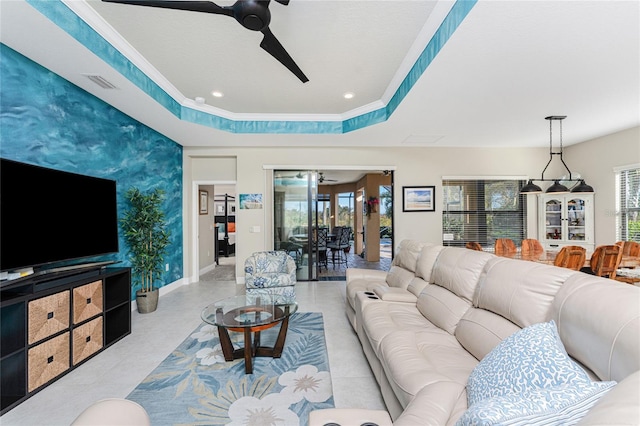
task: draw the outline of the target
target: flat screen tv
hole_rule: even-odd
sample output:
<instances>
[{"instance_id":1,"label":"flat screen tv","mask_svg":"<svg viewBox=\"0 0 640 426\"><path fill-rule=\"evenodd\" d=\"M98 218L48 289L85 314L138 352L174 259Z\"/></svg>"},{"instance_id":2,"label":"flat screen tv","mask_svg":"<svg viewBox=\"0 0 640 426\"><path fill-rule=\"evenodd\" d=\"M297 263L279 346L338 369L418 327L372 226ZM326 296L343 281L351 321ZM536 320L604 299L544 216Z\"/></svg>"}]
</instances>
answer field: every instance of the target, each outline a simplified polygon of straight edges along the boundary
<instances>
[{"instance_id":1,"label":"flat screen tv","mask_svg":"<svg viewBox=\"0 0 640 426\"><path fill-rule=\"evenodd\" d=\"M115 181L56 170L0 158L0 271L13 271L30 267L45 269L48 265L118 252L118 225Z\"/></svg>"}]
</instances>

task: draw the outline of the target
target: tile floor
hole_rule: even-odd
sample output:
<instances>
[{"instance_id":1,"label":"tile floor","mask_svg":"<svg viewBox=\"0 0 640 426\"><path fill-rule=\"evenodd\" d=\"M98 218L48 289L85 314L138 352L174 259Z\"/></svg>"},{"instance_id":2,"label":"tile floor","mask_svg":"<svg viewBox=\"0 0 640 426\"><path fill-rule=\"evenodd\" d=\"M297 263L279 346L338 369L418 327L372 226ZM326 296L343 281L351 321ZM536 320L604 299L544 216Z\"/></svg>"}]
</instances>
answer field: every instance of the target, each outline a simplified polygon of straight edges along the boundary
<instances>
[{"instance_id":1,"label":"tile floor","mask_svg":"<svg viewBox=\"0 0 640 426\"><path fill-rule=\"evenodd\" d=\"M389 240L385 240L381 245L381 253L379 262L368 262L355 253L354 255L354 250L350 251L347 257L347 261L348 267L355 268L374 269L388 271L391 265L391 243ZM331 256L329 253L329 260L327 268L321 267L318 276L320 280L330 277L344 277L346 273L346 265L333 265L330 260Z\"/></svg>"},{"instance_id":2,"label":"tile floor","mask_svg":"<svg viewBox=\"0 0 640 426\"><path fill-rule=\"evenodd\" d=\"M244 292L244 288L230 281L202 281L189 285L180 287L161 297L157 312L143 315L133 312L131 334L2 416L0 422L1 426L20 425L69 425L82 410L99 399L111 397L125 397L180 343L200 324L200 311L212 301ZM345 299L345 281L319 281L298 283L296 289L300 311L323 313L335 404L339 408L353 407L379 409L385 409L378 387L364 356L357 337L347 320L344 307Z\"/></svg>"}]
</instances>

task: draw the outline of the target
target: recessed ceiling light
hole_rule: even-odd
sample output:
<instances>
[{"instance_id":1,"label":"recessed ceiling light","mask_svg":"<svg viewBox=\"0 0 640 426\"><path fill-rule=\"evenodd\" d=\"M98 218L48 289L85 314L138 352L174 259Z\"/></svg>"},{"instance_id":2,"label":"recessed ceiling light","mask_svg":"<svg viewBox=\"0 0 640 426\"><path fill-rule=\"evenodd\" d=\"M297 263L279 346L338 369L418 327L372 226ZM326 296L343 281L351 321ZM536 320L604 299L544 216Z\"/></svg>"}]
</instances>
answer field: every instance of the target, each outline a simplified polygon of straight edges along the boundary
<instances>
[{"instance_id":1,"label":"recessed ceiling light","mask_svg":"<svg viewBox=\"0 0 640 426\"><path fill-rule=\"evenodd\" d=\"M347 92L342 96L346 99L351 99L355 97L353 96L355 96L353 92Z\"/></svg>"},{"instance_id":2,"label":"recessed ceiling light","mask_svg":"<svg viewBox=\"0 0 640 426\"><path fill-rule=\"evenodd\" d=\"M224 95L225 94L220 91L216 90L213 90L211 93L214 97L219 98L223 97Z\"/></svg>"}]
</instances>

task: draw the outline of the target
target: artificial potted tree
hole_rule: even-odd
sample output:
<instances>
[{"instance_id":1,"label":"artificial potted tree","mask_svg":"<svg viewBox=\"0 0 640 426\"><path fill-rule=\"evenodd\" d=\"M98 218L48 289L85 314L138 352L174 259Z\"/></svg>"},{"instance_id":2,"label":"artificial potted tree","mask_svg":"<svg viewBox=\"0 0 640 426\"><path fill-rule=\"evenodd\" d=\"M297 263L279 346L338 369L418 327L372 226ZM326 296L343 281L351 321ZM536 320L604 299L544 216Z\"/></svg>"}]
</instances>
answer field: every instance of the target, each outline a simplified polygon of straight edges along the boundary
<instances>
[{"instance_id":1,"label":"artificial potted tree","mask_svg":"<svg viewBox=\"0 0 640 426\"><path fill-rule=\"evenodd\" d=\"M121 226L130 251L130 258L132 266L134 287L140 287L136 292L136 298L137 308L140 313L154 312L157 308L159 289L154 287L154 279L159 279L163 270L164 257L169 241L170 232L166 230L166 224L161 205L164 195L164 190L156 189L146 194L142 193L138 188L132 188L127 191L126 196L130 206L121 219Z\"/></svg>"}]
</instances>

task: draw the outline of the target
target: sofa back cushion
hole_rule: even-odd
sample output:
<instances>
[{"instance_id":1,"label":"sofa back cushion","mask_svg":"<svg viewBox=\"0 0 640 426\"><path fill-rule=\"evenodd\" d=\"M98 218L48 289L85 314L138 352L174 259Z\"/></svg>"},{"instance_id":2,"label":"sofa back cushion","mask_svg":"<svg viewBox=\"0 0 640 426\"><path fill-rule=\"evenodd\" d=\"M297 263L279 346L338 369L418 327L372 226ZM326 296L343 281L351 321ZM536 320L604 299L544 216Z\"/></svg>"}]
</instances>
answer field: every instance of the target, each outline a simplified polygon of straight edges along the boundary
<instances>
[{"instance_id":1,"label":"sofa back cushion","mask_svg":"<svg viewBox=\"0 0 640 426\"><path fill-rule=\"evenodd\" d=\"M392 266L398 266L413 273L415 272L416 268L417 259L422 249L426 244L430 245L432 244L422 242L415 240L406 239L401 241L397 248L394 258L392 262Z\"/></svg>"},{"instance_id":2,"label":"sofa back cushion","mask_svg":"<svg viewBox=\"0 0 640 426\"><path fill-rule=\"evenodd\" d=\"M640 287L633 286L613 280L580 273L576 273L567 280L554 299L551 310L552 319L556 322L560 337L569 355L591 370L602 380L621 381L635 371L640 370Z\"/></svg>"},{"instance_id":3,"label":"sofa back cushion","mask_svg":"<svg viewBox=\"0 0 640 426\"><path fill-rule=\"evenodd\" d=\"M422 279L418 277L414 277L409 284L406 289L408 291L415 295L418 298L424 289L428 284L428 282L427 282Z\"/></svg>"},{"instance_id":4,"label":"sofa back cushion","mask_svg":"<svg viewBox=\"0 0 640 426\"><path fill-rule=\"evenodd\" d=\"M455 335L460 344L477 359L481 360L495 347L503 340L511 335L521 328L510 321L492 312L473 307L468 309L460 320L455 331Z\"/></svg>"},{"instance_id":5,"label":"sofa back cushion","mask_svg":"<svg viewBox=\"0 0 640 426\"><path fill-rule=\"evenodd\" d=\"M417 307L424 317L436 326L448 332L453 335L460 319L472 304L467 300L459 297L450 291L438 285L429 284L424 288L419 297L417 303Z\"/></svg>"},{"instance_id":6,"label":"sofa back cushion","mask_svg":"<svg viewBox=\"0 0 640 426\"><path fill-rule=\"evenodd\" d=\"M565 281L572 275L578 273L569 269L556 267L535 262L496 257L486 264L484 277L477 289L473 300L474 306L497 314L509 320L522 328L538 323L550 320L550 309L555 296Z\"/></svg>"},{"instance_id":7,"label":"sofa back cushion","mask_svg":"<svg viewBox=\"0 0 640 426\"><path fill-rule=\"evenodd\" d=\"M392 265L389 271L386 276L386 282L389 287L395 287L403 289L407 289L408 286L415 276L413 272L396 265Z\"/></svg>"},{"instance_id":8,"label":"sofa back cushion","mask_svg":"<svg viewBox=\"0 0 640 426\"><path fill-rule=\"evenodd\" d=\"M473 301L473 296L484 269L485 264L491 259L496 258L493 254L465 249L466 248L445 247L440 252L433 268L429 282L442 287L446 289L469 302Z\"/></svg>"},{"instance_id":9,"label":"sofa back cushion","mask_svg":"<svg viewBox=\"0 0 640 426\"><path fill-rule=\"evenodd\" d=\"M537 263L498 257L494 257L486 263L483 274L473 299L474 307L465 312L456 329L455 335L459 342L471 353L480 360L504 339L520 329L530 325L548 321L551 317L551 306L554 298L562 285L576 271Z\"/></svg>"},{"instance_id":10,"label":"sofa back cushion","mask_svg":"<svg viewBox=\"0 0 640 426\"><path fill-rule=\"evenodd\" d=\"M433 268L440 253L444 248L443 246L439 245L434 245L428 244L423 247L417 259L415 274L422 279L427 282L431 282L431 276Z\"/></svg>"},{"instance_id":11,"label":"sofa back cushion","mask_svg":"<svg viewBox=\"0 0 640 426\"><path fill-rule=\"evenodd\" d=\"M391 267L387 275L386 280L387 284L391 287L406 289L410 282L415 277L416 263L421 250L427 243L420 242L415 240L402 240L399 245L395 256L391 264Z\"/></svg>"}]
</instances>

